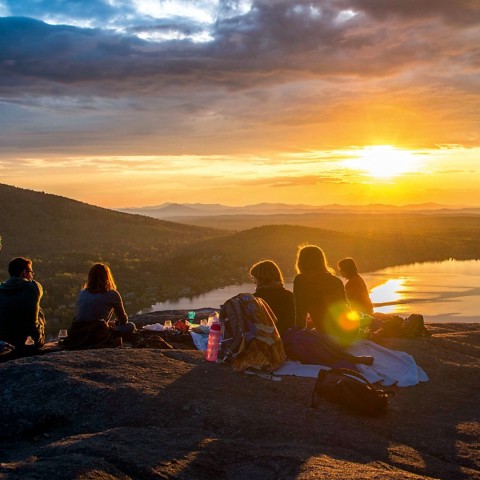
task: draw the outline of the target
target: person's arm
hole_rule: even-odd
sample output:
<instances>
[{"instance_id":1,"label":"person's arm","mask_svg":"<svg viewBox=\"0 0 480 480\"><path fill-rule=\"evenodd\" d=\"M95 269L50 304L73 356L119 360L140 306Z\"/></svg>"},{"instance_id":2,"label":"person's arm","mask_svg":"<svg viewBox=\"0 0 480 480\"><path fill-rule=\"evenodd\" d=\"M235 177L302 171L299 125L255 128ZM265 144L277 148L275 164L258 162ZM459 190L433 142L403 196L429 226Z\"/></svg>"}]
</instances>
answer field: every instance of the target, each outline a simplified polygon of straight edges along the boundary
<instances>
[{"instance_id":1,"label":"person's arm","mask_svg":"<svg viewBox=\"0 0 480 480\"><path fill-rule=\"evenodd\" d=\"M31 313L29 323L29 334L35 343L36 348L42 348L45 343L45 318L42 310L40 306L40 300L43 295L43 289L40 283L32 281Z\"/></svg>"},{"instance_id":2,"label":"person's arm","mask_svg":"<svg viewBox=\"0 0 480 480\"><path fill-rule=\"evenodd\" d=\"M350 304L355 301L355 288L353 283L352 280L347 280L347 281L344 286L345 291L347 299L348 300Z\"/></svg>"},{"instance_id":3,"label":"person's arm","mask_svg":"<svg viewBox=\"0 0 480 480\"><path fill-rule=\"evenodd\" d=\"M294 280L293 290L294 296L295 325L305 329L306 325L306 318L308 311L308 307L305 288L304 282L302 282L302 277L296 276Z\"/></svg>"},{"instance_id":4,"label":"person's arm","mask_svg":"<svg viewBox=\"0 0 480 480\"><path fill-rule=\"evenodd\" d=\"M337 286L337 291L338 301L344 304L345 305L345 309L350 310L350 305L349 300L347 296L346 290L342 280L337 277L335 277Z\"/></svg>"},{"instance_id":5,"label":"person's arm","mask_svg":"<svg viewBox=\"0 0 480 480\"><path fill-rule=\"evenodd\" d=\"M288 329L296 324L296 317L295 298L293 294L288 296L288 301L286 305L286 313L287 323Z\"/></svg>"},{"instance_id":6,"label":"person's arm","mask_svg":"<svg viewBox=\"0 0 480 480\"><path fill-rule=\"evenodd\" d=\"M116 317L118 321L121 325L128 323L128 317L125 311L122 299L118 291L114 290L110 290L110 294L112 298L112 306L114 310Z\"/></svg>"},{"instance_id":7,"label":"person's arm","mask_svg":"<svg viewBox=\"0 0 480 480\"><path fill-rule=\"evenodd\" d=\"M35 342L35 346L38 348L42 348L45 344L46 339L45 336L46 320L42 309L39 307L35 329L35 333L32 337Z\"/></svg>"}]
</instances>

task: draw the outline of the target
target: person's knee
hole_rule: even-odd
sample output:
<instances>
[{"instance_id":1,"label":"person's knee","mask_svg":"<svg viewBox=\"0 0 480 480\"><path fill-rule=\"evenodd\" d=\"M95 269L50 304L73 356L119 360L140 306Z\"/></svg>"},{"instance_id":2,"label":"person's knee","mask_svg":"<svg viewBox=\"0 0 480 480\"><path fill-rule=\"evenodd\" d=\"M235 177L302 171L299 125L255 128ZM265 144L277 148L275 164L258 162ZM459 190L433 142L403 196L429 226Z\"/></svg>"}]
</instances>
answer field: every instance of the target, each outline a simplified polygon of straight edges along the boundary
<instances>
[{"instance_id":1,"label":"person's knee","mask_svg":"<svg viewBox=\"0 0 480 480\"><path fill-rule=\"evenodd\" d=\"M136 325L132 322L127 322L127 324L125 325L127 333L132 333L136 332Z\"/></svg>"},{"instance_id":2,"label":"person's knee","mask_svg":"<svg viewBox=\"0 0 480 480\"><path fill-rule=\"evenodd\" d=\"M136 330L136 325L132 322L128 322L125 324L121 325L117 325L114 329L122 334L130 334L135 332Z\"/></svg>"}]
</instances>

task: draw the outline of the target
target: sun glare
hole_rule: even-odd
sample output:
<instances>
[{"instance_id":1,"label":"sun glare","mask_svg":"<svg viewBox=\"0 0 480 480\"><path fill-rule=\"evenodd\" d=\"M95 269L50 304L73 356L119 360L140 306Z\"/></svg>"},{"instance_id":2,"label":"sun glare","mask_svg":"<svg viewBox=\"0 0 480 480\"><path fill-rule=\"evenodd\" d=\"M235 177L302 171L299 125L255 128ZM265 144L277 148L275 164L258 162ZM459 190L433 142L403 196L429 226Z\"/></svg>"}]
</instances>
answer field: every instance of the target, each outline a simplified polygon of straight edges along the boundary
<instances>
[{"instance_id":1,"label":"sun glare","mask_svg":"<svg viewBox=\"0 0 480 480\"><path fill-rule=\"evenodd\" d=\"M419 162L410 151L400 149L387 145L373 146L363 148L358 154L357 158L345 162L346 168L363 171L369 176L377 178L391 178L409 172L418 171L419 166Z\"/></svg>"},{"instance_id":2,"label":"sun glare","mask_svg":"<svg viewBox=\"0 0 480 480\"><path fill-rule=\"evenodd\" d=\"M397 279L388 279L386 282L371 289L370 294L371 301L376 305L375 311L383 313L390 313L394 312L396 308L395 304L401 301L404 297L402 291L405 286L405 279L401 278Z\"/></svg>"}]
</instances>

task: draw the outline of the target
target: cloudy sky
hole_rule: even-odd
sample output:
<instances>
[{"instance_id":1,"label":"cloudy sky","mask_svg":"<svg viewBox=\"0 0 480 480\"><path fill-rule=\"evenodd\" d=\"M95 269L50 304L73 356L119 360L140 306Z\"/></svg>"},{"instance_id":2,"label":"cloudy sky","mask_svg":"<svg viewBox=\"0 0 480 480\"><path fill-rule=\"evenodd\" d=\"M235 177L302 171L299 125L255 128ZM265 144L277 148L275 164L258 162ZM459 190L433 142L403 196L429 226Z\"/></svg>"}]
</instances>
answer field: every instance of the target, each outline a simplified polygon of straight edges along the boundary
<instances>
[{"instance_id":1,"label":"cloudy sky","mask_svg":"<svg viewBox=\"0 0 480 480\"><path fill-rule=\"evenodd\" d=\"M108 207L156 205L165 202L193 202L241 205L262 202L325 204L409 203L480 204L480 0L174 0L0 0L0 182L57 194Z\"/></svg>"}]
</instances>

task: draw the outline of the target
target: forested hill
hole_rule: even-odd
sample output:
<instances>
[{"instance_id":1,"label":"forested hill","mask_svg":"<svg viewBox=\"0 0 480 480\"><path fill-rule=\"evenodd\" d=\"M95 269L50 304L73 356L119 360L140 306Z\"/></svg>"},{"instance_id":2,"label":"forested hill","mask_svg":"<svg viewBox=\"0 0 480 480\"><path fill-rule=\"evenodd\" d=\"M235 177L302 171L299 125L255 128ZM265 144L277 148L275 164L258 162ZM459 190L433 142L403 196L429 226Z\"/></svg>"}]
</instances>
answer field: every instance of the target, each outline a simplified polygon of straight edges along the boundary
<instances>
[{"instance_id":1,"label":"forested hill","mask_svg":"<svg viewBox=\"0 0 480 480\"><path fill-rule=\"evenodd\" d=\"M242 278L248 280L248 271L252 263L262 259L271 258L277 262L286 276L293 276L298 247L303 244L317 244L324 250L331 266L336 267L337 261L346 256L354 257L364 273L390 266L426 261L441 261L449 258L466 259L480 258L480 247L475 236L457 230L431 231L425 235L425 229L418 232L414 230L387 232L378 235L340 232L316 228L288 225L266 225L230 234L228 237L208 239L178 250L176 256L166 260L165 267L173 272L177 264L183 265L190 271L192 278L197 278L201 280L217 276L223 278L229 275L232 284Z\"/></svg>"},{"instance_id":2,"label":"forested hill","mask_svg":"<svg viewBox=\"0 0 480 480\"><path fill-rule=\"evenodd\" d=\"M0 234L3 238L3 248L10 256L22 253L34 256L39 254L84 251L95 252L105 248L114 248L135 250L146 248L156 250L162 255L168 252L168 245L183 244L221 234L217 229L185 225L138 215L127 214L87 204L60 196L27 190L0 184Z\"/></svg>"},{"instance_id":3,"label":"forested hill","mask_svg":"<svg viewBox=\"0 0 480 480\"><path fill-rule=\"evenodd\" d=\"M162 273L164 260L174 255L178 248L209 238L221 236L223 232L213 229L179 224L138 215L132 215L90 205L59 196L27 190L0 184L0 235L2 239L2 248L0 252L0 281L8 278L7 267L8 261L15 256L27 256L34 260L35 278L43 284L45 293L42 303L49 318L63 322L71 320L78 291L85 281L88 270L94 262L101 261L108 263L112 268L118 285L124 295L128 312L133 313L152 304L158 298L169 296L179 288L174 278L171 283Z\"/></svg>"}]
</instances>

